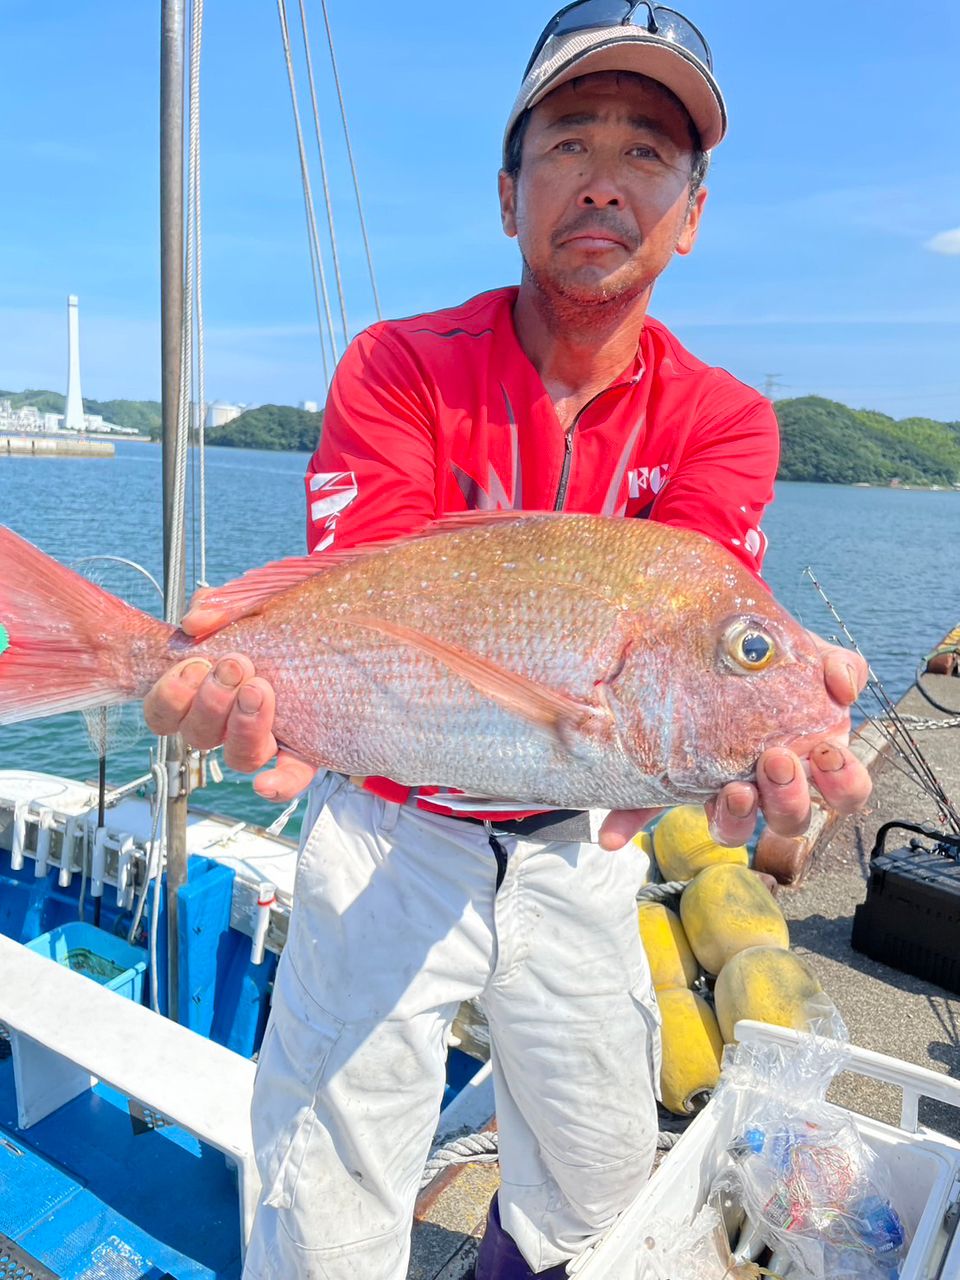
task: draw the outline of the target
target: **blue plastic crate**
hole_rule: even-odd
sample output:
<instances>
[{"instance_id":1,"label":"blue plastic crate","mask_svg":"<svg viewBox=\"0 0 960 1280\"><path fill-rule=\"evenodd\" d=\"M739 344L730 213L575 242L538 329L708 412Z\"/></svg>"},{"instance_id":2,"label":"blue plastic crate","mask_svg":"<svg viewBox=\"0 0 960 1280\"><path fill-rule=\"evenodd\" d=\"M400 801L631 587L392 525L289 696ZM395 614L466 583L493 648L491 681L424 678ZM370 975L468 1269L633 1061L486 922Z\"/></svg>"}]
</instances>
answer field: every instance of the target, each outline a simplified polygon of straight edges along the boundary
<instances>
[{"instance_id":1,"label":"blue plastic crate","mask_svg":"<svg viewBox=\"0 0 960 1280\"><path fill-rule=\"evenodd\" d=\"M132 945L125 940L92 925L77 921L58 927L26 943L27 947L89 977L113 991L138 1003L142 1001L144 975L147 967L147 951Z\"/></svg>"}]
</instances>

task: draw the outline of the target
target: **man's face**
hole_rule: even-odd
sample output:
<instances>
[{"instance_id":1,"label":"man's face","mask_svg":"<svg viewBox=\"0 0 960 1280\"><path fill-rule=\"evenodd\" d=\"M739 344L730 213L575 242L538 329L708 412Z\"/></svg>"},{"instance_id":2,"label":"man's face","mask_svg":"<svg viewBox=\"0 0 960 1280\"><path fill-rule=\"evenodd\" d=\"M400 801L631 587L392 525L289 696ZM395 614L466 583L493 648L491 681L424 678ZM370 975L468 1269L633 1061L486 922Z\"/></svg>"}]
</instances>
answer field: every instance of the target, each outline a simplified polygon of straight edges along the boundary
<instances>
[{"instance_id":1,"label":"man's face","mask_svg":"<svg viewBox=\"0 0 960 1280\"><path fill-rule=\"evenodd\" d=\"M681 106L656 83L637 76L612 72L586 76L561 86L532 109L523 144L521 169L515 180L501 171L500 194L503 225L507 235L516 236L527 268L541 289L585 305L638 295L650 287L675 252L686 254L692 249L706 192L700 191L691 206L689 195L693 150L687 117Z\"/></svg>"}]
</instances>

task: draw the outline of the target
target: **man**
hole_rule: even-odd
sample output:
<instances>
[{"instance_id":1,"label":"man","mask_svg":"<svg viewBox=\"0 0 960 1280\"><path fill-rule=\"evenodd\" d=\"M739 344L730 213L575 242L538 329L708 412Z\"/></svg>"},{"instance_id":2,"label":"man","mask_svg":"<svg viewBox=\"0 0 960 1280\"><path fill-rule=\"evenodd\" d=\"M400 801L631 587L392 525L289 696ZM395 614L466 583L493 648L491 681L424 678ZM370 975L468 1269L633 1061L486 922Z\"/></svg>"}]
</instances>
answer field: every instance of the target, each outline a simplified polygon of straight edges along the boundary
<instances>
[{"instance_id":1,"label":"man","mask_svg":"<svg viewBox=\"0 0 960 1280\"><path fill-rule=\"evenodd\" d=\"M634 914L642 857L630 839L649 813L611 813L598 833L596 815L536 814L423 788L415 795L385 779L349 779L327 774L310 791L289 938L278 972L254 1101L254 1131L264 1191L248 1253L246 1280L400 1280L406 1273L412 1210L442 1091L445 1034L461 1000L479 996L491 1025L503 1180L478 1261L478 1280L565 1274L566 1264L613 1222L649 1175L655 1145L658 1015ZM769 403L725 373L699 363L646 311L654 282L674 254L692 250L705 202L706 157L725 132L726 111L702 34L672 9L626 3L615 20L608 0L579 0L552 19L534 53L506 128L500 198L504 231L518 239L524 265L520 289L494 291L449 311L376 325L351 344L330 387L322 440L307 474L309 546L320 550L411 533L444 512L480 507L578 510L664 521L703 530L758 573L764 544L758 528L778 464L776 425ZM272 691L240 654L210 671L197 661L173 669L147 701L157 731L181 730L194 746L223 744L228 764L252 771L274 756ZM750 835L760 806L773 829L789 835L805 829L810 801L803 761L777 748L758 763L757 785L730 784L712 804L715 829L730 844ZM805 767L830 804L846 811L864 801L870 781L845 745L824 742L813 749ZM282 752L254 785L262 795L285 800L311 782L314 769ZM852 702L865 674L850 654L825 648L824 677L837 700ZM211 621L201 601L186 621L196 631Z\"/></svg>"}]
</instances>

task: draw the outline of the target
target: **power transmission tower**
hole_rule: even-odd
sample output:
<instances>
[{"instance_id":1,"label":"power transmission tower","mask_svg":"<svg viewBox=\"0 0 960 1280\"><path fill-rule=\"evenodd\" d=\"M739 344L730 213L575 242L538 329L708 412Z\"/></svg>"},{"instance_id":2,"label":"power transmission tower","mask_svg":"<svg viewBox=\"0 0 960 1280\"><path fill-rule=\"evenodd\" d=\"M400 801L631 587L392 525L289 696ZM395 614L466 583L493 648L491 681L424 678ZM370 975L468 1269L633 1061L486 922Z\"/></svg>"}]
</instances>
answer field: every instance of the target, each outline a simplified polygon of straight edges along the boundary
<instances>
[{"instance_id":1,"label":"power transmission tower","mask_svg":"<svg viewBox=\"0 0 960 1280\"><path fill-rule=\"evenodd\" d=\"M767 373L765 377L763 390L763 394L769 399L773 399L773 392L784 384L779 381L783 374L775 373Z\"/></svg>"}]
</instances>

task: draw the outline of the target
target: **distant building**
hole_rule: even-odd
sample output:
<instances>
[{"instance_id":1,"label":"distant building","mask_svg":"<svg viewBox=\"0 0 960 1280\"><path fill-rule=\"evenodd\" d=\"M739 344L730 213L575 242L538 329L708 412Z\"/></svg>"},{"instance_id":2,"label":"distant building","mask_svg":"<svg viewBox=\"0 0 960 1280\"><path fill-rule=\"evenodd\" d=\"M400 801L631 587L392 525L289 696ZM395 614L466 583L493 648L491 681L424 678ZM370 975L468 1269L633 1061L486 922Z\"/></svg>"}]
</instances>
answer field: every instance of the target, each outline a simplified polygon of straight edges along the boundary
<instances>
[{"instance_id":1,"label":"distant building","mask_svg":"<svg viewBox=\"0 0 960 1280\"><path fill-rule=\"evenodd\" d=\"M45 430L45 415L40 412L36 406L26 404L15 409L9 399L5 399L0 402L0 431L20 433L37 433Z\"/></svg>"},{"instance_id":2,"label":"distant building","mask_svg":"<svg viewBox=\"0 0 960 1280\"><path fill-rule=\"evenodd\" d=\"M69 295L67 300L68 306L68 372L66 401L63 419L64 430L84 431L85 427L80 376L79 335L79 315L77 295Z\"/></svg>"},{"instance_id":3,"label":"distant building","mask_svg":"<svg viewBox=\"0 0 960 1280\"><path fill-rule=\"evenodd\" d=\"M299 407L302 410L313 413L318 412L318 402L310 400L305 400L300 402Z\"/></svg>"},{"instance_id":4,"label":"distant building","mask_svg":"<svg viewBox=\"0 0 960 1280\"><path fill-rule=\"evenodd\" d=\"M23 405L14 409L11 399L0 399L0 433L35 434L53 434L66 430L64 423L65 415L39 410L37 406ZM138 430L105 421L100 414L84 414L81 420L82 424L78 429L75 425L71 430L89 433L139 435Z\"/></svg>"},{"instance_id":5,"label":"distant building","mask_svg":"<svg viewBox=\"0 0 960 1280\"><path fill-rule=\"evenodd\" d=\"M224 425L239 416L244 410L244 405L230 403L218 400L208 404L204 425L208 428L214 428Z\"/></svg>"}]
</instances>

